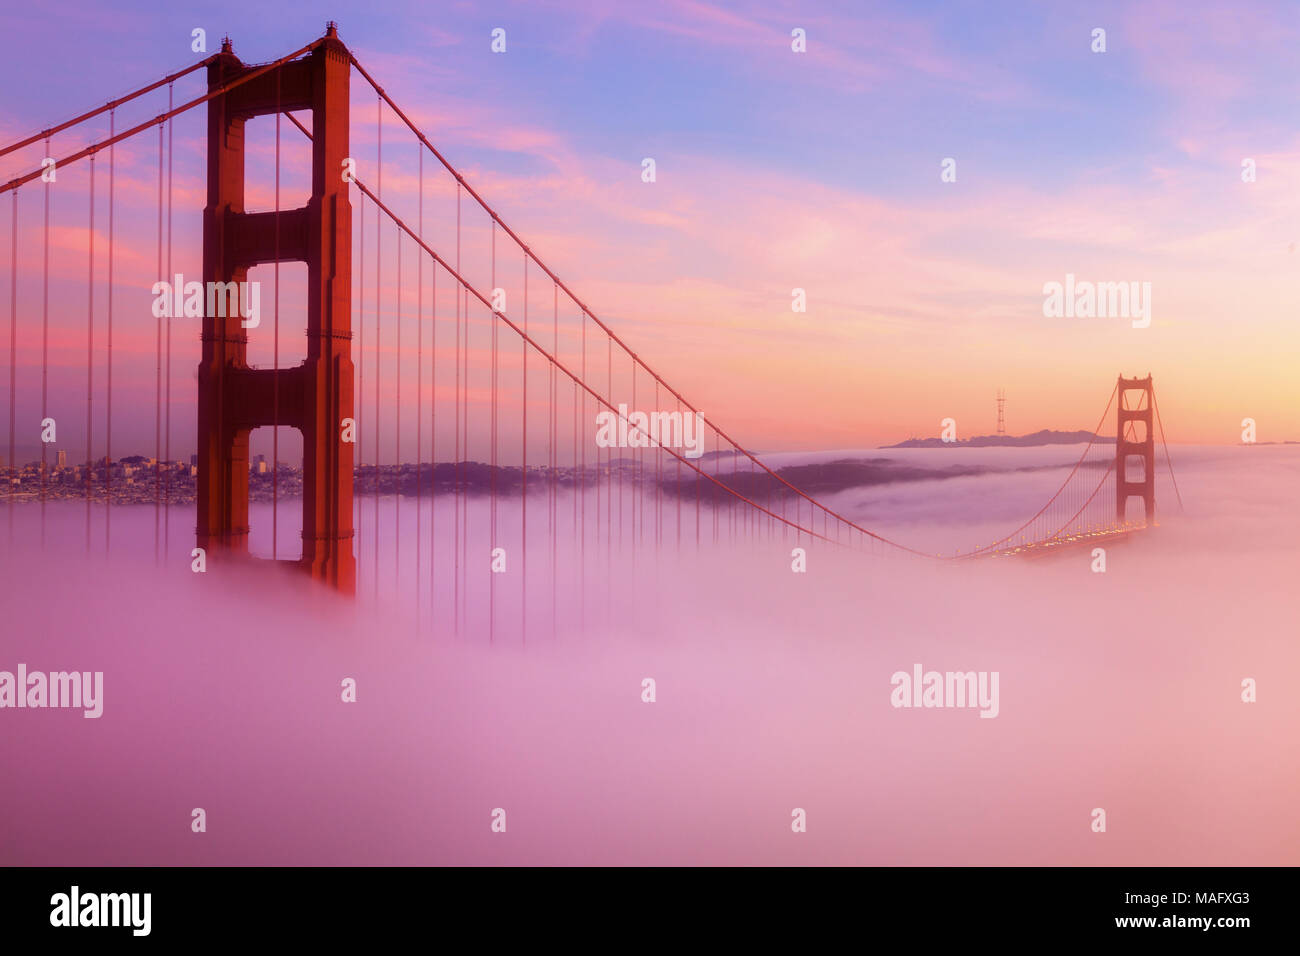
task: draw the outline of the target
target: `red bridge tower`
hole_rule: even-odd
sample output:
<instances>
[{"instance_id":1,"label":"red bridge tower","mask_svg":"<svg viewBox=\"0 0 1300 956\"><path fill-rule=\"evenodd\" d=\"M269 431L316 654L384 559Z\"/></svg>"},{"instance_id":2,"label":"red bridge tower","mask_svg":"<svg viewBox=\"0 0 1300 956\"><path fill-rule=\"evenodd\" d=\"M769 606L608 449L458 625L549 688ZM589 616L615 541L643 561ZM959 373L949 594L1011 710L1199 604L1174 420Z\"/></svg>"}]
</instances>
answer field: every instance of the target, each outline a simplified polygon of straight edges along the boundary
<instances>
[{"instance_id":1,"label":"red bridge tower","mask_svg":"<svg viewBox=\"0 0 1300 956\"><path fill-rule=\"evenodd\" d=\"M344 159L349 156L349 99L350 55L331 24L324 39L304 58L283 64L208 101L208 199L203 221L203 276L205 283L245 282L251 266L276 261L301 261L307 264L307 357L297 368L250 368L247 363L247 334L237 309L223 317L205 314L198 379L197 545L206 549L248 553L249 433L254 428L279 424L299 428L303 439L303 553L299 564L314 577L350 594L355 590L355 561L352 551L353 443L343 441L342 422L353 417L353 374L350 316L351 224L347 184L342 177ZM275 212L244 212L244 131L249 118L298 109L312 111L312 194L304 208ZM227 40L220 56L207 68L210 91L252 70L234 55Z\"/></svg>"},{"instance_id":2,"label":"red bridge tower","mask_svg":"<svg viewBox=\"0 0 1300 956\"><path fill-rule=\"evenodd\" d=\"M1153 415L1154 401L1152 377L1127 379L1121 375L1118 380L1116 450L1116 519L1122 525L1126 519L1126 507L1129 497L1141 497L1144 503L1146 524L1155 524L1155 452L1153 428ZM1142 458L1142 475L1140 480L1131 480L1127 466L1130 457ZM1126 392L1140 392L1132 406L1126 402Z\"/></svg>"}]
</instances>

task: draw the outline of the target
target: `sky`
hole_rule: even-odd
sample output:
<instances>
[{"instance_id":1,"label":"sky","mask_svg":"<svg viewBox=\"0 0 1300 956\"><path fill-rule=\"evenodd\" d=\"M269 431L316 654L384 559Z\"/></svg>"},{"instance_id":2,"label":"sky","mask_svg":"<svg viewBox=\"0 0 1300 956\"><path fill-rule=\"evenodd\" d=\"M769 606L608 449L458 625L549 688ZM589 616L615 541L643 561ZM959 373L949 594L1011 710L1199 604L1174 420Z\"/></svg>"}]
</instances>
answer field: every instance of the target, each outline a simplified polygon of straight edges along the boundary
<instances>
[{"instance_id":1,"label":"sky","mask_svg":"<svg viewBox=\"0 0 1300 956\"><path fill-rule=\"evenodd\" d=\"M861 447L938 433L943 418L955 418L960 438L995 430L997 389L1006 390L1008 431L1093 428L1117 375L1153 375L1170 442L1236 443L1249 416L1261 441L1300 439L1300 335L1293 317L1300 302L1300 151L1293 56L1300 12L1288 4L1098 3L1084 12L1053 4L526 3L282 5L273 20L255 4L57 3L3 13L12 48L0 68L0 139L7 143L196 61L191 30L204 28L210 52L228 32L246 63L275 59L317 37L330 17L357 58L548 265L646 361L743 444L765 450ZM118 452L154 442L156 343L148 286L157 279L157 144L151 133L120 147L113 425ZM50 395L73 423L86 416L87 172L66 169L52 200ZM19 197L18 384L20 423L39 419L42 197L28 186ZM198 111L175 124L172 264L198 274L204 133ZM1070 275L1086 281L1151 283L1151 322L1043 315L1044 285ZM172 427L177 456L193 448L195 329L174 327ZM412 199L415 153L390 115L384 121L386 195ZM374 149L373 97L354 76L353 148L364 158ZM250 169L268 170L274 137L266 120L251 138ZM35 167L44 153L39 146L0 158L0 181ZM8 332L9 230L0 228L0 312ZM59 156L108 132L102 119L55 142ZM104 435L104 358L95 353L95 430ZM120 119L152 117L165 105L165 90ZM177 98L196 95L203 83L193 76L176 84ZM96 227L101 238L106 216L101 161ZM286 206L297 202L292 168L281 185ZM107 293L98 291L96 309L101 348ZM301 357L302 337L284 334L284 350ZM807 312L791 311L793 289L806 291ZM505 29L506 52L491 51L493 29ZM792 51L793 29L806 31L806 53ZM942 182L941 163L955 159L956 181ZM643 159L655 159L655 182L642 182ZM1093 52L1095 29L1105 29L1105 52ZM0 226L11 216L9 196L0 197ZM1244 160L1254 160L1255 181L1243 182Z\"/></svg>"}]
</instances>

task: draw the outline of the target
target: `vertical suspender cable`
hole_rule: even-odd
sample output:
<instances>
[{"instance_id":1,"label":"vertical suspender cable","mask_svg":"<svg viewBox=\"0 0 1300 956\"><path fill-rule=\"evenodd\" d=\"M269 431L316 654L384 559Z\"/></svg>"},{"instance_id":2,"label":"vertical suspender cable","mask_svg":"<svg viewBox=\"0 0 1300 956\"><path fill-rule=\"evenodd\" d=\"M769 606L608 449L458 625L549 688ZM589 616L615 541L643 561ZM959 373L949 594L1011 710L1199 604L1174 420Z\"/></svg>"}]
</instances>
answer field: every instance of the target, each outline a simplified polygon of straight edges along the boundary
<instances>
[{"instance_id":1,"label":"vertical suspender cable","mask_svg":"<svg viewBox=\"0 0 1300 956\"><path fill-rule=\"evenodd\" d=\"M42 428L45 429L45 421L48 417L48 311L49 289L49 237L50 181L46 180L44 184L43 295L42 370ZM43 548L45 543L45 511L47 472L48 465L47 454L48 444L42 435L40 496L41 506L41 542ZM46 155L49 155L49 139L46 138Z\"/></svg>"},{"instance_id":2,"label":"vertical suspender cable","mask_svg":"<svg viewBox=\"0 0 1300 956\"><path fill-rule=\"evenodd\" d=\"M85 515L86 519L85 536L86 550L89 554L91 539L91 499L93 463L93 365L94 343L94 262L95 210L95 157L92 153L89 159L88 265L87 339L86 422L85 493Z\"/></svg>"},{"instance_id":3,"label":"vertical suspender cable","mask_svg":"<svg viewBox=\"0 0 1300 956\"><path fill-rule=\"evenodd\" d=\"M460 485L461 433L460 429L461 415L460 409L461 393L461 293L453 282L452 288L455 301L454 316L456 335L454 360L455 368L453 423L454 444L452 476L453 510L453 552L452 559L453 581L453 617L454 633L459 636L459 579L460 557ZM461 186L458 181L456 208L456 258L458 275L460 270L460 236Z\"/></svg>"},{"instance_id":4,"label":"vertical suspender cable","mask_svg":"<svg viewBox=\"0 0 1300 956\"><path fill-rule=\"evenodd\" d=\"M527 478L528 474L527 441L528 432L527 425L528 386L527 371L528 344L526 340L521 343L522 361L522 385L521 392L522 414L521 473L521 630L521 643L526 643L527 621L526 615L527 599ZM528 332L528 260L526 254L523 259L523 284L524 292L523 319L525 336Z\"/></svg>"},{"instance_id":5,"label":"vertical suspender cable","mask_svg":"<svg viewBox=\"0 0 1300 956\"><path fill-rule=\"evenodd\" d=\"M437 492L437 422L438 394L437 389L438 353L437 342L438 321L437 306L437 281L438 263L435 258L430 264L430 317L431 321L430 352L430 512L429 531L430 535L429 568L430 604L431 624L435 626L439 623L434 615L438 605L436 594L437 582L437 552L436 543L437 519L436 514ZM432 626L431 631L436 634Z\"/></svg>"},{"instance_id":6,"label":"vertical suspender cable","mask_svg":"<svg viewBox=\"0 0 1300 956\"><path fill-rule=\"evenodd\" d=\"M382 242L381 211L376 206L376 227L375 232L376 256L375 311L375 376L374 467L375 480L374 489L374 597L379 597L379 572L378 568L379 554L380 422L381 301L382 269ZM377 194L382 202L382 99L377 97L376 120L377 137L376 160Z\"/></svg>"},{"instance_id":7,"label":"vertical suspender cable","mask_svg":"<svg viewBox=\"0 0 1300 956\"><path fill-rule=\"evenodd\" d=\"M16 328L17 324L16 293L18 280L17 267L17 256L18 190L14 189L11 198L10 303L10 343L9 392L9 430L7 491L9 536L12 541L13 529L13 482L19 473L15 457L16 453L15 433L16 429Z\"/></svg>"},{"instance_id":8,"label":"vertical suspender cable","mask_svg":"<svg viewBox=\"0 0 1300 956\"><path fill-rule=\"evenodd\" d=\"M612 567L612 511L614 474L613 463L615 452L613 446L606 451L606 557L607 567ZM612 373L612 350L613 338L606 333L607 345L607 379L606 383L607 397L612 405L615 400L615 394ZM613 602L612 587L608 602Z\"/></svg>"},{"instance_id":9,"label":"vertical suspender cable","mask_svg":"<svg viewBox=\"0 0 1300 956\"><path fill-rule=\"evenodd\" d=\"M165 421L163 458L166 464L163 548L166 555L169 546L170 500L172 474L170 440L171 434L171 347L173 316L169 315L166 330L165 397ZM167 125L167 246L166 273L170 278L172 267L173 205L173 168L174 118L168 118ZM173 106L173 84L168 85L168 112L171 113Z\"/></svg>"},{"instance_id":10,"label":"vertical suspender cable","mask_svg":"<svg viewBox=\"0 0 1300 956\"><path fill-rule=\"evenodd\" d=\"M638 431L629 419L629 444L632 444L633 480L632 502L633 506L631 536L632 547L633 575L634 581L638 555L638 523L643 520L640 503L641 491L641 454L639 445L640 437L633 444L633 437ZM632 375L631 407L634 414L637 408L637 377L638 364L634 356L631 363Z\"/></svg>"},{"instance_id":11,"label":"vertical suspender cable","mask_svg":"<svg viewBox=\"0 0 1300 956\"><path fill-rule=\"evenodd\" d=\"M111 539L112 489L111 485L113 462L111 451L112 433L112 388L114 269L115 205L115 144L109 150L109 173L107 291L106 397L105 502L105 549L107 554ZM110 112L110 139L115 135L115 110Z\"/></svg>"},{"instance_id":12,"label":"vertical suspender cable","mask_svg":"<svg viewBox=\"0 0 1300 956\"><path fill-rule=\"evenodd\" d=\"M155 561L160 557L161 539L161 472L162 436L162 316L158 315L156 322L156 386L155 395L156 403L154 476L155 480ZM157 273L160 277L164 275L163 247L164 229L164 159L165 131L163 123L158 124L158 172ZM174 310L174 304L179 297L178 290L172 289L172 295L164 313L169 314Z\"/></svg>"},{"instance_id":13,"label":"vertical suspender cable","mask_svg":"<svg viewBox=\"0 0 1300 956\"><path fill-rule=\"evenodd\" d=\"M579 555L580 579L580 599L585 621L586 603L585 545L586 541L586 457L585 428L575 433L575 441L581 445L581 468L579 475L581 494L580 551ZM587 317L585 309L581 309L581 376L583 383L587 381L586 365L587 355L586 341ZM586 420L586 391L581 391L578 396L581 402L581 411L577 422L579 426Z\"/></svg>"},{"instance_id":14,"label":"vertical suspender cable","mask_svg":"<svg viewBox=\"0 0 1300 956\"><path fill-rule=\"evenodd\" d=\"M578 574L579 594L579 623L580 631L585 633L585 589L583 585L585 570L582 564L581 542L579 536L578 510L579 506L578 465L579 447L579 385L575 378L573 397L573 470L575 477L573 492L574 509L573 516L573 531L575 543L579 552L579 560L574 564Z\"/></svg>"},{"instance_id":15,"label":"vertical suspender cable","mask_svg":"<svg viewBox=\"0 0 1300 956\"><path fill-rule=\"evenodd\" d=\"M676 463L675 503L676 517L676 551L680 554L681 542L681 460L677 458ZM675 407L678 414L683 418L683 437L685 433L685 422L681 410L681 402L678 398ZM767 504L769 510L771 510L770 492Z\"/></svg>"},{"instance_id":16,"label":"vertical suspender cable","mask_svg":"<svg viewBox=\"0 0 1300 956\"><path fill-rule=\"evenodd\" d=\"M281 96L282 70L276 69L275 161L274 204L274 251L273 350L272 406L273 410L272 434L273 454L272 483L272 560L278 559L278 474L279 394L280 372L279 358L280 250L281 170Z\"/></svg>"},{"instance_id":17,"label":"vertical suspender cable","mask_svg":"<svg viewBox=\"0 0 1300 956\"><path fill-rule=\"evenodd\" d=\"M556 472L560 466L559 439L560 422L558 406L559 396L559 378L555 374L555 364L551 363L551 444L550 448L551 498L550 528L551 534L551 639L554 640L556 628L556 594L559 590L559 502L557 497ZM551 355L560 355L560 288L558 282L551 282Z\"/></svg>"},{"instance_id":18,"label":"vertical suspender cable","mask_svg":"<svg viewBox=\"0 0 1300 956\"><path fill-rule=\"evenodd\" d=\"M461 316L462 294L453 284L453 293L455 297L455 312L456 334L455 363L456 367L454 425L455 444L453 468L453 498L454 520L453 557L453 612L454 632L458 637L460 629L460 606L461 504L461 460L462 456L461 407L461 351L462 347ZM461 271L461 184L457 183L456 220L456 269L458 275Z\"/></svg>"},{"instance_id":19,"label":"vertical suspender cable","mask_svg":"<svg viewBox=\"0 0 1300 956\"><path fill-rule=\"evenodd\" d=\"M364 355L365 255L365 194L361 192L359 203L360 217L358 287L358 353L356 362L357 384L355 411L358 424L355 452L357 458L354 471L362 467L364 456L364 373L365 359ZM362 501L364 488L356 488L353 502L356 529L355 540L355 552L358 577L364 568L362 549L362 527L364 512Z\"/></svg>"},{"instance_id":20,"label":"vertical suspender cable","mask_svg":"<svg viewBox=\"0 0 1300 956\"><path fill-rule=\"evenodd\" d=\"M416 248L417 279L417 398L416 402L417 414L416 483L415 494L417 511L415 525L416 562L415 573L416 619L418 627L421 602L422 572L422 544L421 540L422 496L423 485L422 478L423 378L423 257L421 248ZM419 242L423 243L423 150L417 150L419 171L418 178L418 224L417 231Z\"/></svg>"},{"instance_id":21,"label":"vertical suspender cable","mask_svg":"<svg viewBox=\"0 0 1300 956\"><path fill-rule=\"evenodd\" d=\"M491 281L493 305L493 312L489 319L491 327L490 384L490 461L489 484L490 491L489 514L489 547L494 551L497 546L497 502L496 498L498 458L497 454L498 440L498 323L496 317L497 296L496 277L496 225L494 220L491 229ZM493 642L494 634L495 588L496 576L490 570L489 585L489 642Z\"/></svg>"},{"instance_id":22,"label":"vertical suspender cable","mask_svg":"<svg viewBox=\"0 0 1300 956\"><path fill-rule=\"evenodd\" d=\"M395 552L395 584L400 578L400 504L402 488L402 461L400 449L401 433L401 360L402 356L401 339L402 297L402 234L399 226L396 230L396 259L397 257L395 312L396 344L395 402L396 408L395 435L395 450L396 482L394 498Z\"/></svg>"},{"instance_id":23,"label":"vertical suspender cable","mask_svg":"<svg viewBox=\"0 0 1300 956\"><path fill-rule=\"evenodd\" d=\"M1179 505L1180 513L1184 511L1184 507L1178 487L1172 466L1172 462L1169 454L1162 421L1159 414L1158 403L1155 397L1154 387L1151 390L1152 402L1161 436L1161 441L1165 454L1167 466Z\"/></svg>"},{"instance_id":24,"label":"vertical suspender cable","mask_svg":"<svg viewBox=\"0 0 1300 956\"><path fill-rule=\"evenodd\" d=\"M461 407L461 428L465 452L468 453L469 433L468 423L469 419L469 310L470 306L468 289L463 290L462 314L464 325L464 345L462 380L464 391ZM468 584L468 538L469 508L468 492L466 488L462 511L462 529L460 559L462 578L462 585L460 593L462 619L467 618Z\"/></svg>"}]
</instances>

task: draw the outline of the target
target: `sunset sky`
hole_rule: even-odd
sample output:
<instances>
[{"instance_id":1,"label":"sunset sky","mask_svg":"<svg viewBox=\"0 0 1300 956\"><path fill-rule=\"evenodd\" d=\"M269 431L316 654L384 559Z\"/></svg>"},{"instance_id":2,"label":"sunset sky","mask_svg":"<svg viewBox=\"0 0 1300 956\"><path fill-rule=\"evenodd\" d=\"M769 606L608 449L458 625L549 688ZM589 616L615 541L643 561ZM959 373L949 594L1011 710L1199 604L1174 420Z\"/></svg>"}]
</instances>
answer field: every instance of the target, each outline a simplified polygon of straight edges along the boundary
<instances>
[{"instance_id":1,"label":"sunset sky","mask_svg":"<svg viewBox=\"0 0 1300 956\"><path fill-rule=\"evenodd\" d=\"M0 482L0 866L760 865L1092 867L1042 909L1071 934L1134 914L1249 929L1251 879L1130 881L1101 868L1300 864L1296 593L1300 425L1300 2L1180 0L330 0L6 0L0 28ZM242 342L236 324L154 312L156 282L202 280L206 219L210 271L276 255L264 227L313 200L289 250L314 261L316 337L306 336L307 264L256 264L260 324ZM250 894L194 892L171 870L157 884L160 935L242 922ZM242 64L279 70L212 107L213 155L244 140L244 197L224 161L208 197L208 105L159 125L155 117L248 80L236 62L200 71L228 34ZM1049 287L1150 289L1138 315L1052 314ZM1115 441L1117 379L1151 374L1161 425ZM1003 391L1007 433L1083 432L1044 447L897 442L994 434ZM48 872L87 898L151 888L150 875ZM4 929L41 922L39 874L0 900ZM185 77L45 141L44 131L190 67ZM284 78L311 86L312 106L287 117L262 95ZM1033 909L1012 878L985 909L1011 928ZM601 402L640 417L661 447L607 426ZM1213 901L1119 901L1190 883ZM141 132L80 162L62 160L139 125ZM11 185L57 157L57 181ZM309 80L277 64L310 47ZM71 697L94 675L101 713ZM682 398L707 421L669 417ZM923 690L904 699L898 673Z\"/></svg>"},{"instance_id":2,"label":"sunset sky","mask_svg":"<svg viewBox=\"0 0 1300 956\"><path fill-rule=\"evenodd\" d=\"M9 8L3 17L10 43L0 67L0 139L7 143L192 63L191 30L204 27L210 53L227 31L245 62L269 61L319 37L328 18L363 64L534 250L653 367L741 442L758 449L864 447L938 432L941 418L955 417L961 437L994 431L996 390L1006 389L1008 431L1093 428L1117 374L1153 375L1171 442L1237 443L1245 416L1257 420L1259 441L1300 439L1300 244L1299 11L1289 4L1097 3L1085 15L1040 3L971 4L941 12L926 3L743 4L598 2L297 4L276 7L236 1L222 4L61 3ZM153 441L155 323L148 309L156 268L157 136L151 133L118 149L119 234L114 423L120 453ZM87 174L64 170L51 215L51 389L84 414ZM40 390L40 187L20 189L19 414ZM1142 330L1122 318L1044 318L1043 286L1070 273L1085 281L1151 282L1153 322ZM198 277L203 186L202 109L176 123L174 269ZM195 329L175 330L175 448L192 449ZM0 376L7 393L10 196L0 197ZM374 96L354 79L353 150L374 156ZM415 151L385 154L385 190L411 189ZM39 146L0 159L0 181L34 168L44 152ZM106 117L55 143L60 156L107 132ZM177 100L202 92L201 73L177 84ZM165 108L165 89L132 117L136 122ZM794 287L807 290L807 313L790 311ZM507 53L491 53L491 31L506 30ZM791 51L791 29L806 30L807 53ZM940 163L955 158L957 182L940 182ZM641 182L644 157L656 159L656 182ZM1096 27L1106 29L1106 53L1091 52ZM1254 159L1257 182L1241 181L1245 158ZM96 227L104 229L102 163ZM264 159L272 138L252 139Z\"/></svg>"}]
</instances>

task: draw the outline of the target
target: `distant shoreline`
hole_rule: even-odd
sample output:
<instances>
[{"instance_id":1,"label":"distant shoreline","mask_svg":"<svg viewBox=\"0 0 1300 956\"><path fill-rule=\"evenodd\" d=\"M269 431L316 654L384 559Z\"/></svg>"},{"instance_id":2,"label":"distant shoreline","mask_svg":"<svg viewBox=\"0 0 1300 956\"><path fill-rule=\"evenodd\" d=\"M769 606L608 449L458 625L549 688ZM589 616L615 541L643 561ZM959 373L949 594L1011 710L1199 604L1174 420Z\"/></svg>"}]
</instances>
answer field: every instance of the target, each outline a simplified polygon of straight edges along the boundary
<instances>
[{"instance_id":1,"label":"distant shoreline","mask_svg":"<svg viewBox=\"0 0 1300 956\"><path fill-rule=\"evenodd\" d=\"M1092 441L1098 444L1114 444L1116 440L1113 436L1096 436L1091 432L1081 430L1069 432L1044 429L1025 436L987 435L949 441L934 437L909 439L897 444L878 446L883 449L908 448L998 447L1033 447L1066 444L1077 444Z\"/></svg>"}]
</instances>

